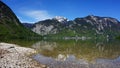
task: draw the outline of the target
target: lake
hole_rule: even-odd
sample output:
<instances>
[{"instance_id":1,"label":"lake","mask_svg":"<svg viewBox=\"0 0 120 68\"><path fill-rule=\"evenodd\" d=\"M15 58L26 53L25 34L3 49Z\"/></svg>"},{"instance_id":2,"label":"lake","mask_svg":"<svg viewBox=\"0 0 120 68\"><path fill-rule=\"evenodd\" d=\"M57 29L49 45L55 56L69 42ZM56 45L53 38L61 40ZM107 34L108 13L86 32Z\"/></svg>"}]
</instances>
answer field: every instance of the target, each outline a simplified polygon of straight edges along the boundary
<instances>
[{"instance_id":1,"label":"lake","mask_svg":"<svg viewBox=\"0 0 120 68\"><path fill-rule=\"evenodd\" d=\"M101 40L49 40L45 41L47 40L37 41L23 41L25 40L21 41L20 40L18 41L11 41L11 43L15 43L20 45L33 48L37 50L39 52L33 56L33 59L37 60L38 62L46 65L50 67L51 68L120 68L120 41L116 41L112 40L111 41Z\"/></svg>"},{"instance_id":2,"label":"lake","mask_svg":"<svg viewBox=\"0 0 120 68\"><path fill-rule=\"evenodd\" d=\"M105 41L89 40L76 40L78 41L74 40L61 40L57 41L42 41L36 42L36 43L32 45L32 48L38 49L39 53L33 56L34 59L43 64L45 64L51 68L120 68L120 42L118 41L107 41L103 40Z\"/></svg>"}]
</instances>

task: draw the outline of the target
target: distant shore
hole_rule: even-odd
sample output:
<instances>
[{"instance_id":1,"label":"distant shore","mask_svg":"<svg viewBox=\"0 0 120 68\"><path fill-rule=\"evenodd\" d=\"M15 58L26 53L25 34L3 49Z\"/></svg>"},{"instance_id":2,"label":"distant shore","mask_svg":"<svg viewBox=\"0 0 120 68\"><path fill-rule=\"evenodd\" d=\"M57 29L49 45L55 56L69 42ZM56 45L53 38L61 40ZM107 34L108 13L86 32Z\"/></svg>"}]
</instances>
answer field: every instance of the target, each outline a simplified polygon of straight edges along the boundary
<instances>
[{"instance_id":1,"label":"distant shore","mask_svg":"<svg viewBox=\"0 0 120 68\"><path fill-rule=\"evenodd\" d=\"M32 59L30 56L31 55L37 52L35 50L30 48L22 47L19 46L14 44L4 43L1 42L0 45L0 68L47 68L46 65L43 65Z\"/></svg>"}]
</instances>

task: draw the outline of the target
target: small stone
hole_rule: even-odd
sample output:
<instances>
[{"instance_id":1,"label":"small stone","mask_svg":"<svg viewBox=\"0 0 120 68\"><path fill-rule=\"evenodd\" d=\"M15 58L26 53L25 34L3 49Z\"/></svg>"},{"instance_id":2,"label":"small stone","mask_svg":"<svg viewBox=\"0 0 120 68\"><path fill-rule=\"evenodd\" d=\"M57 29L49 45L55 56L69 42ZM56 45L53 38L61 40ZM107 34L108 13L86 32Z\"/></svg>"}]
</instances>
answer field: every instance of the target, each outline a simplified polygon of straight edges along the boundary
<instances>
[{"instance_id":1,"label":"small stone","mask_svg":"<svg viewBox=\"0 0 120 68\"><path fill-rule=\"evenodd\" d=\"M45 65L41 65L41 67L45 68L47 66Z\"/></svg>"},{"instance_id":2,"label":"small stone","mask_svg":"<svg viewBox=\"0 0 120 68\"><path fill-rule=\"evenodd\" d=\"M4 56L1 56L0 58L4 58Z\"/></svg>"},{"instance_id":3,"label":"small stone","mask_svg":"<svg viewBox=\"0 0 120 68\"><path fill-rule=\"evenodd\" d=\"M14 48L16 48L14 46L10 46L9 49Z\"/></svg>"},{"instance_id":4,"label":"small stone","mask_svg":"<svg viewBox=\"0 0 120 68\"><path fill-rule=\"evenodd\" d=\"M24 47L16 46L12 46L15 44L9 44L8 46L8 43L5 43L1 45L5 45L3 46L5 47L1 46L0 47L1 48L3 49L0 49L0 68L47 68L47 66L39 64L30 57L28 56L30 55L26 55L26 53L30 53L34 51L34 49L32 49ZM14 48L17 49L15 50L13 49L9 49L12 48ZM17 53L16 50L18 51Z\"/></svg>"}]
</instances>

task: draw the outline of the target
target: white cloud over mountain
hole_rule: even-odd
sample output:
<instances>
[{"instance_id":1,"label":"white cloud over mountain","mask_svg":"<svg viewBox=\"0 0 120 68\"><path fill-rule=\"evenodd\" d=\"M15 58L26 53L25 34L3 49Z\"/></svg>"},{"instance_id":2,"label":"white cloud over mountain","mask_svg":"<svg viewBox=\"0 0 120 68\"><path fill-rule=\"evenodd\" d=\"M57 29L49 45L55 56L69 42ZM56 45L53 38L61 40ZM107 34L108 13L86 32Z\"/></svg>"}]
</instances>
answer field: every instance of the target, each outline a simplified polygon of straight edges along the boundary
<instances>
[{"instance_id":1,"label":"white cloud over mountain","mask_svg":"<svg viewBox=\"0 0 120 68\"><path fill-rule=\"evenodd\" d=\"M53 17L53 16L48 13L48 11L44 10L26 10L21 12L23 13L21 14L25 14L23 15L31 18L35 20L33 21L37 21L36 22L41 20L50 19Z\"/></svg>"}]
</instances>

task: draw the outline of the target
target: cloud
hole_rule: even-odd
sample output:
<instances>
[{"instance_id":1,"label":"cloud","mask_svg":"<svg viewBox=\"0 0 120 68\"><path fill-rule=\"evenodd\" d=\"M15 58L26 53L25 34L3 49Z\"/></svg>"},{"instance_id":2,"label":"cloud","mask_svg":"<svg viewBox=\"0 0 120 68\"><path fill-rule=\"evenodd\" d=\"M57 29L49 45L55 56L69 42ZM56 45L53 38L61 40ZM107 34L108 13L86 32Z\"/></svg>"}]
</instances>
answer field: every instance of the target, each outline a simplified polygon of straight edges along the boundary
<instances>
[{"instance_id":1,"label":"cloud","mask_svg":"<svg viewBox=\"0 0 120 68\"><path fill-rule=\"evenodd\" d=\"M48 11L44 10L28 10L26 11L22 11L22 12L24 15L25 16L29 17L33 19L37 22L38 21L47 19L51 19L53 16L48 13Z\"/></svg>"}]
</instances>

